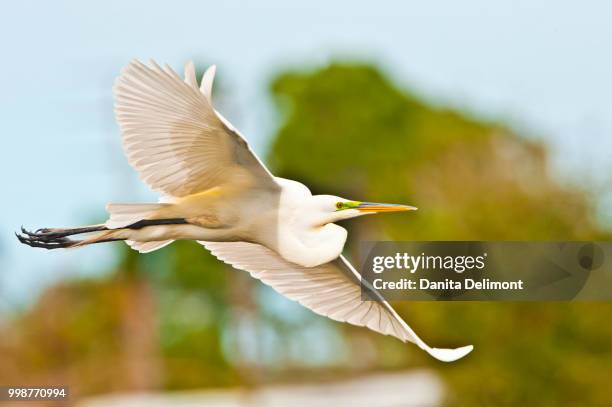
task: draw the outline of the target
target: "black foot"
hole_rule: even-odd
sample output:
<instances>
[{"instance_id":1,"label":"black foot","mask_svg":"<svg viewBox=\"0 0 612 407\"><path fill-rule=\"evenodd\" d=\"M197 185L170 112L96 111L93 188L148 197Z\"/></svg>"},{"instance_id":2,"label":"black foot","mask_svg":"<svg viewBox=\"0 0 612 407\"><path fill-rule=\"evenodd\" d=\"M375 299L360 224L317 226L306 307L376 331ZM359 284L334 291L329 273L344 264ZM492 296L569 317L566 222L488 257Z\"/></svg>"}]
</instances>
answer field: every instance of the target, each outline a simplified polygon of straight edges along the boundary
<instances>
[{"instance_id":1,"label":"black foot","mask_svg":"<svg viewBox=\"0 0 612 407\"><path fill-rule=\"evenodd\" d=\"M21 228L22 234L16 233L15 234L18 240L22 243L32 247L36 247L48 249L67 248L79 243L79 241L71 240L66 237L65 232L59 233L52 232L48 229L40 229L35 232L26 231L23 227Z\"/></svg>"}]
</instances>

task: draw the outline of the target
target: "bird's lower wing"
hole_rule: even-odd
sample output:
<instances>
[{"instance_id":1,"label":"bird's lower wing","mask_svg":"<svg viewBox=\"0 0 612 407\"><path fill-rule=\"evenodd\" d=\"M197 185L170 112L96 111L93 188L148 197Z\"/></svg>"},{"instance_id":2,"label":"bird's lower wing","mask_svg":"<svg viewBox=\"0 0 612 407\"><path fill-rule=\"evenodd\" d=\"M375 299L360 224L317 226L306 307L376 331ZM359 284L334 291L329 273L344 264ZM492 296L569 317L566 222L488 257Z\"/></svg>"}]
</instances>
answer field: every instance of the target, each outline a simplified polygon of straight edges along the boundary
<instances>
[{"instance_id":1,"label":"bird's lower wing","mask_svg":"<svg viewBox=\"0 0 612 407\"><path fill-rule=\"evenodd\" d=\"M454 349L446 349L432 348L423 342L396 312L380 295L375 289L365 282L363 295L361 285L361 276L343 256L331 262L315 267L307 268L288 262L273 251L259 244L243 242L200 242L219 259L235 268L244 270L285 296L300 303L314 312L338 321L366 327L382 334L393 336L405 342L413 342L438 360L449 362L463 357L473 349L472 345Z\"/></svg>"}]
</instances>

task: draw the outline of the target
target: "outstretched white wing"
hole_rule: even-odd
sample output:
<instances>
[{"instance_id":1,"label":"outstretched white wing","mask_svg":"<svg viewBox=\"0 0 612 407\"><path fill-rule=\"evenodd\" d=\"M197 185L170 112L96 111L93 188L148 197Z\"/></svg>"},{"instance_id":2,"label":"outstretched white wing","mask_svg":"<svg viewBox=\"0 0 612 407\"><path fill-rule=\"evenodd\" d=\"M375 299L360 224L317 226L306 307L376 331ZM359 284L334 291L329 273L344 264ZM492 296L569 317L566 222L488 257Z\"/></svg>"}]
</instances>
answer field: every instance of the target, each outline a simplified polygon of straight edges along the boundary
<instances>
[{"instance_id":1,"label":"outstretched white wing","mask_svg":"<svg viewBox=\"0 0 612 407\"><path fill-rule=\"evenodd\" d=\"M141 179L153 189L166 195L182 197L218 186L231 185L236 188L246 188L254 186L276 187L273 177L251 150L245 140L222 118L216 113L210 101L210 92L214 71L205 78L206 96L198 88L194 73L184 81L168 66L162 68L152 61L150 67L135 60L123 69L114 86L116 116L123 135L123 145L130 164L139 172Z\"/></svg>"},{"instance_id":2,"label":"outstretched white wing","mask_svg":"<svg viewBox=\"0 0 612 407\"><path fill-rule=\"evenodd\" d=\"M466 355L473 349L472 345L454 349L446 349L432 348L425 344L372 286L363 292L369 297L367 301L362 300L361 276L343 256L331 262L312 268L301 267L283 259L273 251L259 244L243 242L200 242L218 258L238 269L244 270L285 296L298 302L316 313L338 321L366 327L380 333L393 336L405 342L411 341L437 359L448 362L456 360Z\"/></svg>"}]
</instances>

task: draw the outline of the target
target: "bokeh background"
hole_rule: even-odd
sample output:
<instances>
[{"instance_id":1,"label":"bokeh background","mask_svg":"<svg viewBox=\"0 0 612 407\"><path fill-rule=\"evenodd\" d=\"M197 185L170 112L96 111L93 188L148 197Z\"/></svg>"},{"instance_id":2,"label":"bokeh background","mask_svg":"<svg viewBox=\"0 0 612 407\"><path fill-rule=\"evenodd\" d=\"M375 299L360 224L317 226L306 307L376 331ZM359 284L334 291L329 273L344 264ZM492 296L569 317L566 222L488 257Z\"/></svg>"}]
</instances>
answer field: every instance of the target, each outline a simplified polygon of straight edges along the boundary
<instances>
[{"instance_id":1,"label":"bokeh background","mask_svg":"<svg viewBox=\"0 0 612 407\"><path fill-rule=\"evenodd\" d=\"M396 303L397 310L424 339L436 347L475 344L475 352L455 364L435 362L414 346L321 318L289 301L240 272L221 264L195 243L179 242L149 255L138 255L120 243L74 250L48 252L20 246L11 234L20 227L63 226L103 222L105 202L147 202L157 198L141 184L123 157L112 107L112 82L122 67L134 58L167 62L179 70L191 58L201 72L211 63L219 65L214 97L217 108L239 128L276 174L305 182L313 191L375 201L402 202L420 207L416 214L369 217L344 224L352 232L346 254L357 260L359 240L519 240L608 239L612 236L612 60L610 49L612 6L603 0L566 3L553 1L377 2L188 1L154 2L140 0L127 2L27 1L6 3L0 16L0 113L3 135L0 222L0 385L69 385L72 405L287 405L297 405L559 406L612 405L609 377L612 366L612 303Z\"/></svg>"}]
</instances>

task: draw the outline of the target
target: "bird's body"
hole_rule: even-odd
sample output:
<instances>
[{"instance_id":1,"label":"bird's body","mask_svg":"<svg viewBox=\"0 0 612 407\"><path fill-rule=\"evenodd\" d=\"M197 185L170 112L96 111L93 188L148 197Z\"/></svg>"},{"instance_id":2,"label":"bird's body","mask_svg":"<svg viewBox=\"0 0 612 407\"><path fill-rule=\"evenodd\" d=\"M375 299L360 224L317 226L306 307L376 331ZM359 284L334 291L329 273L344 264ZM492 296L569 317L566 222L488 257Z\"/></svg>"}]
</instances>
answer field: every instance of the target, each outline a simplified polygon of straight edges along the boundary
<instances>
[{"instance_id":1,"label":"bird's body","mask_svg":"<svg viewBox=\"0 0 612 407\"><path fill-rule=\"evenodd\" d=\"M225 190L219 187L159 204L110 204L108 208L112 217L106 225L116 230L109 233L113 237L138 242L156 242L172 240L222 241L243 241L261 244L280 254L284 259L305 267L313 267L333 260L341 254L347 237L347 230L332 223L323 224L314 219L303 216L313 203L312 194L306 186L296 181L275 177L278 188L265 188L253 191L243 191ZM162 225L133 229L120 229L137 221L141 218L152 220L184 218L188 223ZM112 215L116 209L129 208L136 210L118 221ZM138 212L138 208L143 208L144 212Z\"/></svg>"},{"instance_id":2,"label":"bird's body","mask_svg":"<svg viewBox=\"0 0 612 407\"><path fill-rule=\"evenodd\" d=\"M414 343L438 359L446 361L456 360L473 350L471 346L454 349L435 349L425 344L380 295L359 274L342 255L348 232L334 222L371 213L414 210L409 206L352 201L332 195L312 195L309 189L299 182L273 176L251 150L243 136L213 107L211 96L214 68L207 70L199 88L192 63L186 66L184 80L167 66L163 68L153 62L151 68L135 60L124 69L115 84L115 110L123 135L123 145L129 162L139 173L144 182L161 194L159 203L137 204L110 204L106 207L110 215L105 224L72 229L43 229L18 236L21 242L31 246L48 248L77 247L102 242L122 240L141 253L160 249L175 240L197 240L224 262L247 271L282 294L301 303L315 312L333 319L358 325ZM91 234L83 240L69 240L68 235ZM363 302L362 294L371 300Z\"/></svg>"}]
</instances>

